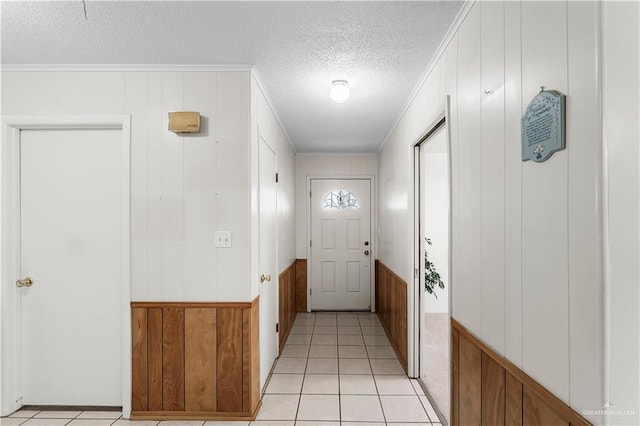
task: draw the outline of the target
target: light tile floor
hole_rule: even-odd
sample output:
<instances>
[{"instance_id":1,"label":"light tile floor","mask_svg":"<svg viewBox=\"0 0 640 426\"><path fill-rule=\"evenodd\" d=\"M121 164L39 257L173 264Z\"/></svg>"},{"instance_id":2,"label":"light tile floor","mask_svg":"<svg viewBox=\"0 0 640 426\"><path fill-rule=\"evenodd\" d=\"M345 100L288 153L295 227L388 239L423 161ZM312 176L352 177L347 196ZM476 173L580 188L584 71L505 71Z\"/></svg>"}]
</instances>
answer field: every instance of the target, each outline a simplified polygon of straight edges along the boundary
<instances>
[{"instance_id":1,"label":"light tile floor","mask_svg":"<svg viewBox=\"0 0 640 426\"><path fill-rule=\"evenodd\" d=\"M327 426L440 425L434 411L416 380L409 379L404 373L376 315L371 313L322 313L298 314L287 343L268 381L262 407L255 422L250 422L256 426ZM249 426L249 422L173 421L128 421L121 418L118 412L88 411L84 412L38 411L21 410L8 417L0 418L0 426L56 426L60 425L79 426L157 426Z\"/></svg>"}]
</instances>

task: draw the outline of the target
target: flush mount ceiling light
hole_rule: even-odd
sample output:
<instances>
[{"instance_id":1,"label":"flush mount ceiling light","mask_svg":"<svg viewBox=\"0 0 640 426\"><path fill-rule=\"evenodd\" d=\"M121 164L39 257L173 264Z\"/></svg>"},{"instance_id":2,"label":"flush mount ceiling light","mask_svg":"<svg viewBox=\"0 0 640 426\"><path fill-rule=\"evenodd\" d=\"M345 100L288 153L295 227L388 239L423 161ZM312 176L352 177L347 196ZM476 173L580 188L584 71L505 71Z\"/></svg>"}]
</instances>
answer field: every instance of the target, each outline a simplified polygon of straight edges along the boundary
<instances>
[{"instance_id":1,"label":"flush mount ceiling light","mask_svg":"<svg viewBox=\"0 0 640 426\"><path fill-rule=\"evenodd\" d=\"M331 99L337 103L344 103L350 96L350 92L348 86L348 82L345 80L334 80L332 83L332 87L330 93Z\"/></svg>"}]
</instances>

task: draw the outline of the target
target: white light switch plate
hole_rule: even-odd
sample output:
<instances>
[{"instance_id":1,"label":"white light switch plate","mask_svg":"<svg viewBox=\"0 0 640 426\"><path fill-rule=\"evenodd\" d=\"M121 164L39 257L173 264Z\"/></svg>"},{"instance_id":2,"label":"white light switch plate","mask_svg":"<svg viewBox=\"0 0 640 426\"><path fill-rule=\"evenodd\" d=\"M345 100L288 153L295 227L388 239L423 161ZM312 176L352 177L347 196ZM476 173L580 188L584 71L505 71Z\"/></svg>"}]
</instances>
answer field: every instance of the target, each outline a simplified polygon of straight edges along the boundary
<instances>
[{"instance_id":1,"label":"white light switch plate","mask_svg":"<svg viewBox=\"0 0 640 426\"><path fill-rule=\"evenodd\" d=\"M215 246L219 248L228 248L232 247L232 240L231 231L216 231L215 236Z\"/></svg>"}]
</instances>

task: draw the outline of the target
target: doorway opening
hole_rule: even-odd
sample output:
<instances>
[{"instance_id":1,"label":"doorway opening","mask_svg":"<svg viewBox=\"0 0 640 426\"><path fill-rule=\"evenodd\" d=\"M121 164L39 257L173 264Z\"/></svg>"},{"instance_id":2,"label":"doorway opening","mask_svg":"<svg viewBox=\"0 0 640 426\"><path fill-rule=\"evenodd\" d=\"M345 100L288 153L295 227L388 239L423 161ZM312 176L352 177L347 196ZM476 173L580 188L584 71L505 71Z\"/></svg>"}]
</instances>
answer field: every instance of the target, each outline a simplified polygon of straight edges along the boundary
<instances>
[{"instance_id":1,"label":"doorway opening","mask_svg":"<svg viewBox=\"0 0 640 426\"><path fill-rule=\"evenodd\" d=\"M443 117L415 147L416 171L416 216L417 220L416 247L417 282L418 304L418 334L419 378L432 405L443 423L449 424L450 418L450 376L450 327L451 309L450 297L451 291L450 276L450 152L446 122Z\"/></svg>"}]
</instances>

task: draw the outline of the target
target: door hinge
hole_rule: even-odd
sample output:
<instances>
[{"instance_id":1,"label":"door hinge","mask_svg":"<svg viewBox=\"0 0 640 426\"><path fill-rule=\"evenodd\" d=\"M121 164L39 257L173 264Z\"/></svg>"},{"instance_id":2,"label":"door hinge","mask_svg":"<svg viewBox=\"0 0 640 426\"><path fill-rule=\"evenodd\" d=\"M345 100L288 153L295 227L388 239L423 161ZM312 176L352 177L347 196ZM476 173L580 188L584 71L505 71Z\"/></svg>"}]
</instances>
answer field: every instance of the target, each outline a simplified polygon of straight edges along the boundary
<instances>
[{"instance_id":1,"label":"door hinge","mask_svg":"<svg viewBox=\"0 0 640 426\"><path fill-rule=\"evenodd\" d=\"M277 172L275 175L275 182L278 183L279 181L279 176Z\"/></svg>"},{"instance_id":2,"label":"door hinge","mask_svg":"<svg viewBox=\"0 0 640 426\"><path fill-rule=\"evenodd\" d=\"M312 240L310 240L310 247L312 247Z\"/></svg>"},{"instance_id":3,"label":"door hinge","mask_svg":"<svg viewBox=\"0 0 640 426\"><path fill-rule=\"evenodd\" d=\"M276 323L276 332L279 332L279 323Z\"/></svg>"},{"instance_id":4,"label":"door hinge","mask_svg":"<svg viewBox=\"0 0 640 426\"><path fill-rule=\"evenodd\" d=\"M312 193L310 190L309 192L309 196L311 199L312 195Z\"/></svg>"},{"instance_id":5,"label":"door hinge","mask_svg":"<svg viewBox=\"0 0 640 426\"><path fill-rule=\"evenodd\" d=\"M414 268L414 278L418 278L419 276L419 271L421 271L417 268Z\"/></svg>"},{"instance_id":6,"label":"door hinge","mask_svg":"<svg viewBox=\"0 0 640 426\"><path fill-rule=\"evenodd\" d=\"M310 297L312 294L312 290L310 287L309 293Z\"/></svg>"}]
</instances>

